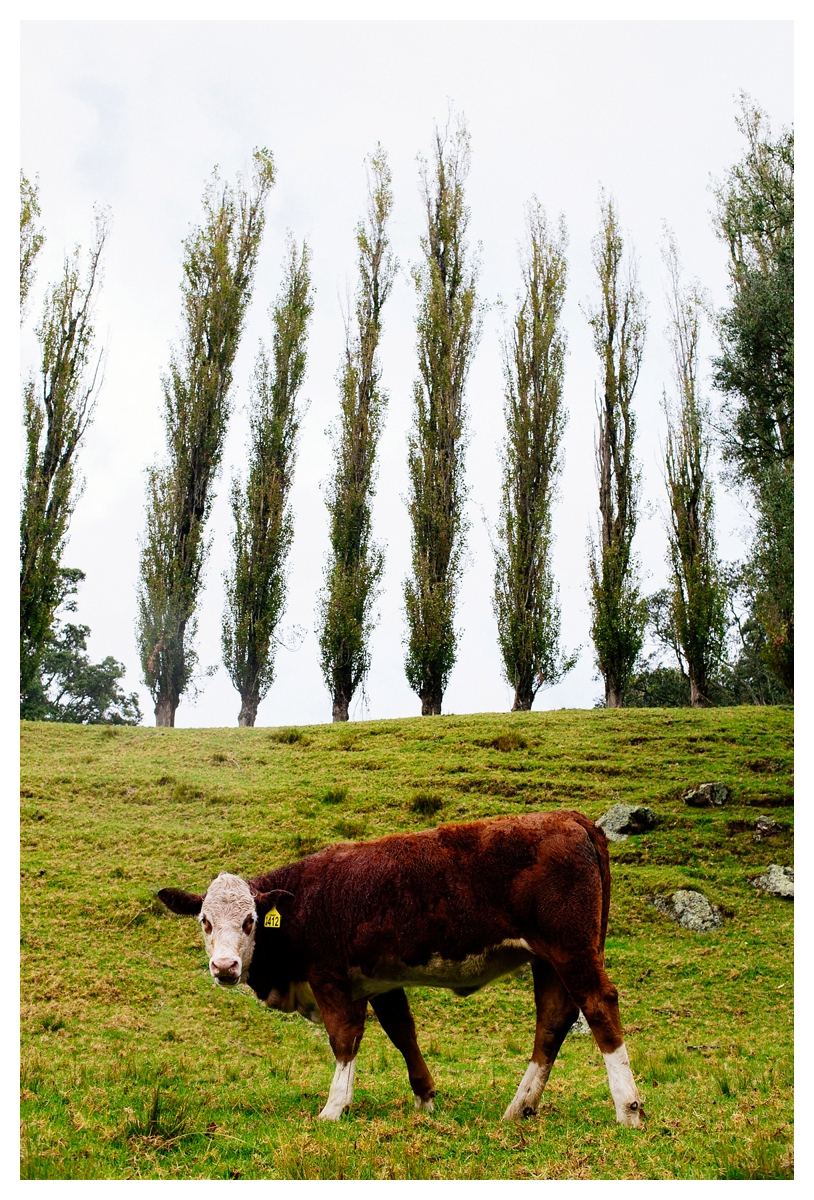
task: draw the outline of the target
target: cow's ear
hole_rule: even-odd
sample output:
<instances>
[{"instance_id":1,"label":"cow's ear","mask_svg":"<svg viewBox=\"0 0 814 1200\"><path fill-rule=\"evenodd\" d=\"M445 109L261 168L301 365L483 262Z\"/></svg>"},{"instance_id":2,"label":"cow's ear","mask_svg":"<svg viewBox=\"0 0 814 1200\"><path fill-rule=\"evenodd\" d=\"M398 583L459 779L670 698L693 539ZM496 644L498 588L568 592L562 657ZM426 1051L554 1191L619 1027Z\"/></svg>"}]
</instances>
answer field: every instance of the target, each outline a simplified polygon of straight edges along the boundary
<instances>
[{"instance_id":1,"label":"cow's ear","mask_svg":"<svg viewBox=\"0 0 814 1200\"><path fill-rule=\"evenodd\" d=\"M172 911L178 914L196 916L200 913L203 901L203 896L191 893L175 888L163 888L158 893L158 898Z\"/></svg>"},{"instance_id":2,"label":"cow's ear","mask_svg":"<svg viewBox=\"0 0 814 1200\"><path fill-rule=\"evenodd\" d=\"M291 892L281 889L275 889L264 892L254 892L254 898L260 924L265 924L265 915L275 909L283 917L289 913L294 896Z\"/></svg>"}]
</instances>

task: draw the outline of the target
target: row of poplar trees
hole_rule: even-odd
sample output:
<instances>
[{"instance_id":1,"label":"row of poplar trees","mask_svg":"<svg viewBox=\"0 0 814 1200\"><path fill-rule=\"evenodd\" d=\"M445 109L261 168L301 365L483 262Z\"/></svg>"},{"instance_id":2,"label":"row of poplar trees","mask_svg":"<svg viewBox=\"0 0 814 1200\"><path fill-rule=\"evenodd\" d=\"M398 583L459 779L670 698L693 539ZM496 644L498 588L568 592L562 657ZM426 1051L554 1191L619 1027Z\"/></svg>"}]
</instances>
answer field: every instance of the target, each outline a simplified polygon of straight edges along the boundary
<instances>
[{"instance_id":1,"label":"row of poplar trees","mask_svg":"<svg viewBox=\"0 0 814 1200\"><path fill-rule=\"evenodd\" d=\"M757 515L753 550L742 574L770 668L793 691L793 139L789 132L772 142L765 116L744 96L740 121L748 150L718 189L717 231L730 249L730 307L716 317L721 346L714 379L726 398L718 427L699 389L699 334L706 301L698 284L684 285L675 241L665 235L675 393L665 398L670 587L661 597L656 630L674 650L696 707L708 703L709 681L725 652L729 580L716 552L710 450L717 437L732 481L749 492ZM180 699L194 683L196 614L209 545L206 530L230 412L232 370L252 289L274 166L269 152L256 151L252 177L231 186L214 175L204 195L204 221L184 242L182 336L163 381L167 460L148 469L147 522L141 545L137 632L145 682L153 695L157 725L172 726ZM427 716L439 713L458 647L455 616L465 543L466 380L482 327L476 264L468 245L464 187L470 164L470 139L462 120L452 132L436 132L432 161L422 163L420 178L426 224L416 267L418 371L408 452L411 572L403 587L407 620L406 675ZM563 393L566 346L561 318L566 286L566 232L563 220L553 227L536 199L527 208L518 303L503 340L505 422L500 514L495 534L494 608L506 679L514 689L513 710L529 710L539 690L560 680L577 659L561 650L559 593L551 568L552 519L566 418ZM347 721L352 698L364 689L384 557L370 529L377 449L387 405L378 353L384 307L398 269L386 234L393 201L387 158L380 147L370 158L367 212L356 230L358 279L338 380L341 406L333 430L334 468L327 490L330 545L318 611L320 662L336 721ZM231 480L232 534L222 641L224 662L241 699L239 724L251 725L271 684L294 524L289 499L300 418L296 401L305 373L308 324L313 308L309 247L288 239L282 288L270 311L271 347L261 346L252 378L248 472ZM641 651L649 614L633 550L642 476L635 455L634 399L645 343L645 305L612 199L603 194L593 253L599 296L587 313L600 366L596 452L600 522L589 542L591 633L608 707L621 705ZM71 456L89 416L79 391ZM44 427L29 398L30 445Z\"/></svg>"}]
</instances>

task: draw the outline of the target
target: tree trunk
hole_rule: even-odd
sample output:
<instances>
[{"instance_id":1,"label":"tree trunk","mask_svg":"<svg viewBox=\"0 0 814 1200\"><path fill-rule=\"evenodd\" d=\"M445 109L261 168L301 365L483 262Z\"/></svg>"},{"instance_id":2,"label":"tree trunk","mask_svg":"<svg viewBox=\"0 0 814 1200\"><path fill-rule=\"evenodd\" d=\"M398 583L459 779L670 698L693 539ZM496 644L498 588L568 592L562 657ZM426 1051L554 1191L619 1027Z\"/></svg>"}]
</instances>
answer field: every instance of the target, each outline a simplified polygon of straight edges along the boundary
<instances>
[{"instance_id":1,"label":"tree trunk","mask_svg":"<svg viewBox=\"0 0 814 1200\"><path fill-rule=\"evenodd\" d=\"M690 682L691 704L692 708L703 708L711 706L706 694L706 687L690 674Z\"/></svg>"},{"instance_id":2,"label":"tree trunk","mask_svg":"<svg viewBox=\"0 0 814 1200\"><path fill-rule=\"evenodd\" d=\"M259 699L257 695L247 695L242 697L242 702L238 720L239 727L254 727L259 703Z\"/></svg>"},{"instance_id":3,"label":"tree trunk","mask_svg":"<svg viewBox=\"0 0 814 1200\"><path fill-rule=\"evenodd\" d=\"M422 716L433 715L441 715L442 700L443 694L440 688L432 688L421 694L422 706Z\"/></svg>"},{"instance_id":4,"label":"tree trunk","mask_svg":"<svg viewBox=\"0 0 814 1200\"><path fill-rule=\"evenodd\" d=\"M178 704L177 700L174 704L171 698L159 696L155 706L156 727L174 727L175 719L175 714Z\"/></svg>"},{"instance_id":5,"label":"tree trunk","mask_svg":"<svg viewBox=\"0 0 814 1200\"><path fill-rule=\"evenodd\" d=\"M534 697L531 692L527 692L520 688L516 688L515 693L514 701L511 712L524 712L531 711Z\"/></svg>"},{"instance_id":6,"label":"tree trunk","mask_svg":"<svg viewBox=\"0 0 814 1200\"><path fill-rule=\"evenodd\" d=\"M622 690L616 684L606 680L605 690L606 708L618 708L622 707Z\"/></svg>"},{"instance_id":7,"label":"tree trunk","mask_svg":"<svg viewBox=\"0 0 814 1200\"><path fill-rule=\"evenodd\" d=\"M349 720L349 700L343 693L335 692L333 702L333 722L345 722Z\"/></svg>"}]
</instances>

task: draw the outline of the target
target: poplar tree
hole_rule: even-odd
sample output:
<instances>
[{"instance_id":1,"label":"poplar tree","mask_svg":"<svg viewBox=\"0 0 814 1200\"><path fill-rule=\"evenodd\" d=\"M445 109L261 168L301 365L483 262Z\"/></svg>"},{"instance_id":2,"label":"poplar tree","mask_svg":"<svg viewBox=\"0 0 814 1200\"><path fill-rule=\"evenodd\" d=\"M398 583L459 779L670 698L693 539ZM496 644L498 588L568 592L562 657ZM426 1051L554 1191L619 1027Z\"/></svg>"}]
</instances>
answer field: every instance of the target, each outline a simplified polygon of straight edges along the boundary
<instances>
[{"instance_id":1,"label":"poplar tree","mask_svg":"<svg viewBox=\"0 0 814 1200\"><path fill-rule=\"evenodd\" d=\"M359 278L355 308L355 326L346 330L345 358L339 375L340 415L334 438L335 471L328 487L327 500L330 522L330 550L326 571L326 584L320 601L319 634L321 671L333 699L333 721L348 721L349 705L358 688L363 688L370 666L369 640L374 624L372 611L383 570L383 550L372 541L370 502L375 490L375 457L388 397L381 388L378 348L382 328L381 312L390 292L397 265L389 249L386 226L392 207L391 175L384 151L379 147L369 159L371 172L366 219L356 227Z\"/></svg>"},{"instance_id":2,"label":"poplar tree","mask_svg":"<svg viewBox=\"0 0 814 1200\"><path fill-rule=\"evenodd\" d=\"M23 321L27 299L34 280L35 272L35 262L45 240L44 231L35 227L35 221L41 214L39 205L37 184L30 182L21 170L20 180L20 321Z\"/></svg>"},{"instance_id":3,"label":"poplar tree","mask_svg":"<svg viewBox=\"0 0 814 1200\"><path fill-rule=\"evenodd\" d=\"M228 417L232 369L251 292L264 221L264 204L275 177L270 153L256 150L251 188L240 179L234 189L221 181L216 170L203 196L204 221L184 242L183 281L183 333L180 347L173 352L163 386L168 462L147 469L146 529L141 545L138 597L137 638L145 682L155 701L156 725L173 727L178 703L190 683L197 660L195 648L196 611L208 548L204 532L213 500L212 486L220 464Z\"/></svg>"},{"instance_id":4,"label":"poplar tree","mask_svg":"<svg viewBox=\"0 0 814 1200\"><path fill-rule=\"evenodd\" d=\"M231 571L225 576L226 600L222 634L223 662L241 698L238 725L254 727L258 706L274 680L275 632L285 604L287 578L285 566L293 536L293 519L288 499L293 479L296 440L300 421L294 404L305 374L307 326L313 307L309 267L310 253L305 242L300 251L291 237L284 267L284 279L280 294L270 313L273 328L272 361L262 344L255 365L250 413L250 440L248 478L244 487L236 477L232 483L231 504L234 521Z\"/></svg>"},{"instance_id":5,"label":"poplar tree","mask_svg":"<svg viewBox=\"0 0 814 1200\"><path fill-rule=\"evenodd\" d=\"M726 396L721 446L733 480L751 496L756 512L755 533L745 576L754 616L762 629L764 660L775 676L793 695L794 673L794 133L786 129L773 139L766 115L743 94L738 125L747 142L744 158L733 166L717 190L716 231L729 250L730 306L719 313L720 356L714 361L716 385Z\"/></svg>"},{"instance_id":6,"label":"poplar tree","mask_svg":"<svg viewBox=\"0 0 814 1200\"><path fill-rule=\"evenodd\" d=\"M412 575L404 584L408 628L406 668L407 681L422 700L422 715L440 715L443 695L456 657L457 641L454 618L466 526L463 510L466 494L464 471L465 382L480 332L480 322L476 304L476 271L470 260L465 236L470 214L464 202L464 185L470 166L470 140L463 119L452 136L436 131L433 170L423 161L420 178L427 224L421 243L424 259L412 272L419 295L417 334L419 377L414 386L414 423L408 442L408 509L412 525L411 549Z\"/></svg>"},{"instance_id":7,"label":"poplar tree","mask_svg":"<svg viewBox=\"0 0 814 1200\"><path fill-rule=\"evenodd\" d=\"M69 523L82 487L75 468L78 450L93 415L100 379L101 355L94 357L94 304L101 281L101 259L108 232L108 216L97 213L94 240L89 252L84 280L81 273L79 249L65 259L61 279L48 289L36 334L40 348L39 378L29 380L23 388L25 447L20 523L20 668L21 703L38 688L40 664L51 635L55 612L70 591L71 573L61 564ZM21 300L27 293L39 235L23 217L27 204L30 215L36 212L31 194L21 187Z\"/></svg>"},{"instance_id":8,"label":"poplar tree","mask_svg":"<svg viewBox=\"0 0 814 1200\"><path fill-rule=\"evenodd\" d=\"M549 228L544 211L537 200L528 206L526 243L521 255L523 291L514 320L510 341L504 341L505 414L507 433L502 457L503 473L500 519L497 532L494 606L505 676L515 693L512 711L529 711L538 691L557 682L576 663L576 655L563 656L559 649L560 615L557 586L551 568L551 512L555 483L561 467L561 441L566 421L563 399L565 340L560 321L566 286L566 232L563 220L556 232Z\"/></svg>"},{"instance_id":9,"label":"poplar tree","mask_svg":"<svg viewBox=\"0 0 814 1200\"><path fill-rule=\"evenodd\" d=\"M668 620L671 643L676 652L681 675L689 681L691 706L702 707L709 705L709 684L723 653L728 623L726 616L727 591L716 551L713 486L708 471L710 410L698 393L698 345L703 299L696 284L682 289L678 256L674 240L669 237L664 255L670 276L668 336L672 351L677 404L671 407L665 397L663 402L667 426L665 469L669 506L668 544L672 577L668 592Z\"/></svg>"},{"instance_id":10,"label":"poplar tree","mask_svg":"<svg viewBox=\"0 0 814 1200\"><path fill-rule=\"evenodd\" d=\"M637 284L635 265L631 259L623 269L624 246L614 202L603 195L600 202L601 230L593 242L593 260L600 287L600 302L588 315L602 372L601 398L598 403L598 434L596 452L600 516L598 541L591 536L589 546L590 595L592 612L591 633L595 648L597 666L604 680L606 706L620 707L623 695L642 645L647 612L640 592L632 549L640 487L640 472L633 454L635 419L632 403L641 364L645 332L645 303Z\"/></svg>"}]
</instances>

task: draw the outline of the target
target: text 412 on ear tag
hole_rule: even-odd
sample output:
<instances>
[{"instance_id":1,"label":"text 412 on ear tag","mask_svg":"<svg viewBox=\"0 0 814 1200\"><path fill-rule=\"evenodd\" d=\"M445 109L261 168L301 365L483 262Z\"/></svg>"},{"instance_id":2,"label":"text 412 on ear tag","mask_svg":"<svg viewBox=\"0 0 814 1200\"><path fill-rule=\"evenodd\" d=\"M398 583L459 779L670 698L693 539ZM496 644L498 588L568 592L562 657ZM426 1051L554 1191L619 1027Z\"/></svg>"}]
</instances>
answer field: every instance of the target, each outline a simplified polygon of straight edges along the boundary
<instances>
[{"instance_id":1,"label":"text 412 on ear tag","mask_svg":"<svg viewBox=\"0 0 814 1200\"><path fill-rule=\"evenodd\" d=\"M281 923L280 915L276 907L272 907L265 915L264 923L264 927L269 928L279 928Z\"/></svg>"}]
</instances>

